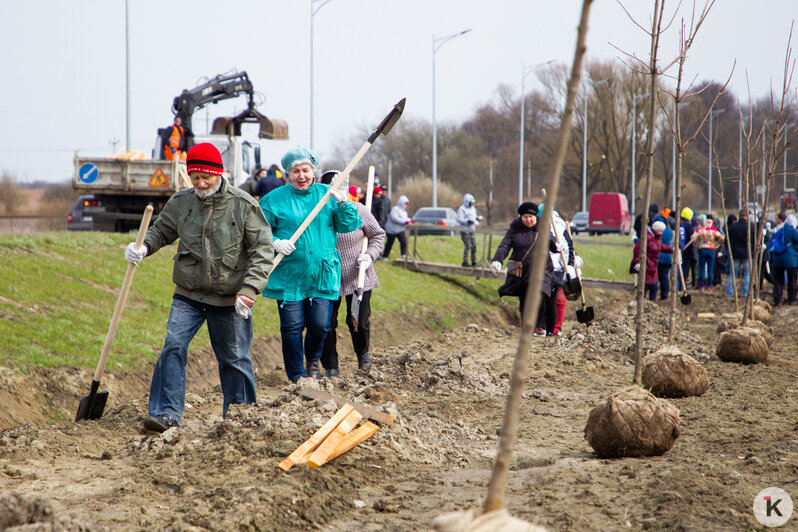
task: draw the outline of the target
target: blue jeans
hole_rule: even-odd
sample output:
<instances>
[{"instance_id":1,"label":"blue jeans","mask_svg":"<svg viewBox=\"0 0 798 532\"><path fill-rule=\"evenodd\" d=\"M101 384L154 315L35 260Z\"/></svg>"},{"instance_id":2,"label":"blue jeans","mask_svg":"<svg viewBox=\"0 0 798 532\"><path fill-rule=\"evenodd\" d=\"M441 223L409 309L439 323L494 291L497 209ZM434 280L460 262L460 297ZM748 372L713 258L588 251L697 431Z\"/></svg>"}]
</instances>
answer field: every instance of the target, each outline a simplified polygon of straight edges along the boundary
<instances>
[{"instance_id":1,"label":"blue jeans","mask_svg":"<svg viewBox=\"0 0 798 532\"><path fill-rule=\"evenodd\" d=\"M713 286L714 276L715 249L698 249L698 286L708 288Z\"/></svg>"},{"instance_id":2,"label":"blue jeans","mask_svg":"<svg viewBox=\"0 0 798 532\"><path fill-rule=\"evenodd\" d=\"M278 301L278 309L281 325L282 353L288 379L294 381L302 377L307 377L305 361L310 362L320 359L324 345L325 338L329 330L334 301L320 298L310 298L298 301ZM303 343L303 329L307 330Z\"/></svg>"},{"instance_id":3,"label":"blue jeans","mask_svg":"<svg viewBox=\"0 0 798 532\"><path fill-rule=\"evenodd\" d=\"M742 296L746 298L749 287L750 277L749 259L734 259L731 271L726 284L726 296L733 296L733 283L737 273L742 266L742 276L743 280L742 287Z\"/></svg>"},{"instance_id":4,"label":"blue jeans","mask_svg":"<svg viewBox=\"0 0 798 532\"><path fill-rule=\"evenodd\" d=\"M167 326L167 334L162 351L154 369L149 396L149 415L169 414L180 423L184 407L187 357L189 343L206 320L213 350L217 360L223 397L223 416L227 412L229 405L235 403L249 404L255 402L256 394L253 369L249 351L252 339L252 319L245 319L236 314L234 308L207 307L200 309L180 299L173 299Z\"/></svg>"}]
</instances>

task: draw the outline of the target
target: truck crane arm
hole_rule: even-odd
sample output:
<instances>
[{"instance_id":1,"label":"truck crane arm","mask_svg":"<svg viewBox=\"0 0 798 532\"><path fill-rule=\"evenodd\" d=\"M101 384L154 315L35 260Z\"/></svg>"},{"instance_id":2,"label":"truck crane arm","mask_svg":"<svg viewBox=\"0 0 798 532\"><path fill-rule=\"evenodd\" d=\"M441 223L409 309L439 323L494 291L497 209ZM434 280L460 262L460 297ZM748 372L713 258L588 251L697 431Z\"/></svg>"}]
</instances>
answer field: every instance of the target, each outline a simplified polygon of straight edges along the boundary
<instances>
[{"instance_id":1,"label":"truck crane arm","mask_svg":"<svg viewBox=\"0 0 798 532\"><path fill-rule=\"evenodd\" d=\"M246 94L249 108L254 110L254 89L245 71L225 75L221 74L191 89L186 89L173 100L172 110L176 117L180 117L187 128L191 130L193 113L198 109L206 105Z\"/></svg>"}]
</instances>

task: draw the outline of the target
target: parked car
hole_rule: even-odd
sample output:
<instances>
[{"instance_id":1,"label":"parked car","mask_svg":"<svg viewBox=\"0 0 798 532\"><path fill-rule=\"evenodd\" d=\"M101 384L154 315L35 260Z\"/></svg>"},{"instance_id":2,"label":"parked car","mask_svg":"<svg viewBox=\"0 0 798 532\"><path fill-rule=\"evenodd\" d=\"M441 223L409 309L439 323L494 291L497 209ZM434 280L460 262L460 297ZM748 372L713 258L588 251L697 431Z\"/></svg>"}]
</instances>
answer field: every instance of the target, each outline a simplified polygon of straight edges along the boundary
<instances>
[{"instance_id":1,"label":"parked car","mask_svg":"<svg viewBox=\"0 0 798 532\"><path fill-rule=\"evenodd\" d=\"M67 226L67 230L72 231L90 231L94 229L94 221L90 209L97 206L98 202L92 193L87 195L80 195L71 209L68 214Z\"/></svg>"},{"instance_id":2,"label":"parked car","mask_svg":"<svg viewBox=\"0 0 798 532\"><path fill-rule=\"evenodd\" d=\"M628 200L624 194L611 192L613 193L593 193L591 198L589 210L589 221L588 230L591 235L606 233L615 233L630 234L632 225L631 218L628 208Z\"/></svg>"},{"instance_id":3,"label":"parked car","mask_svg":"<svg viewBox=\"0 0 798 532\"><path fill-rule=\"evenodd\" d=\"M576 213L573 217L570 223L571 227L572 234L575 235L579 234L581 232L587 232L589 227L589 213L584 211Z\"/></svg>"},{"instance_id":4,"label":"parked car","mask_svg":"<svg viewBox=\"0 0 798 532\"><path fill-rule=\"evenodd\" d=\"M453 209L444 207L423 207L418 209L412 218L413 222L419 224L432 224L440 227L439 228L423 227L414 228L410 231L415 234L416 230L418 235L445 235L454 236L458 231L459 225L456 219L456 214Z\"/></svg>"}]
</instances>

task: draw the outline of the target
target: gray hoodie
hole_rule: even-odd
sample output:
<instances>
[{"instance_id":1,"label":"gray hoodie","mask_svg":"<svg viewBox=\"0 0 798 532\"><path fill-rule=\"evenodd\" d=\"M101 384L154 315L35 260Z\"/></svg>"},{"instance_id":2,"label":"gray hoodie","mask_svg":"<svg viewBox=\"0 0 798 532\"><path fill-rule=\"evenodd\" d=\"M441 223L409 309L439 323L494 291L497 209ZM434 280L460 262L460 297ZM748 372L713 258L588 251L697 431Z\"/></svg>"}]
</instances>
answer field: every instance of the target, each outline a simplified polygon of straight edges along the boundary
<instances>
[{"instance_id":1,"label":"gray hoodie","mask_svg":"<svg viewBox=\"0 0 798 532\"><path fill-rule=\"evenodd\" d=\"M408 198L403 195L399 197L396 205L391 210L387 221L385 225L385 233L393 235L404 232L405 226L410 220L406 210L406 206L409 202Z\"/></svg>"},{"instance_id":2,"label":"gray hoodie","mask_svg":"<svg viewBox=\"0 0 798 532\"><path fill-rule=\"evenodd\" d=\"M474 232L476 227L479 223L479 218L477 214L476 208L471 205L474 200L473 195L467 193L464 195L463 204L458 209L456 216L457 221L460 225L460 230L466 232Z\"/></svg>"}]
</instances>

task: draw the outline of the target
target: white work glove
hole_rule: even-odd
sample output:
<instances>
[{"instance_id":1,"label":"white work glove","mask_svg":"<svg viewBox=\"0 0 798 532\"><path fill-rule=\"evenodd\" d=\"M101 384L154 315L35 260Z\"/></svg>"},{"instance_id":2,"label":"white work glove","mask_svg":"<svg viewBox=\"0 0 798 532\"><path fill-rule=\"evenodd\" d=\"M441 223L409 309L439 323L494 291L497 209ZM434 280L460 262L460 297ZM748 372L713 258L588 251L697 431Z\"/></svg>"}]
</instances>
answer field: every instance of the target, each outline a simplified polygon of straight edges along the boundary
<instances>
[{"instance_id":1,"label":"white work glove","mask_svg":"<svg viewBox=\"0 0 798 532\"><path fill-rule=\"evenodd\" d=\"M575 279L577 278L576 271L573 266L569 265L566 265L566 272L569 277L570 275L570 278Z\"/></svg>"},{"instance_id":2,"label":"white work glove","mask_svg":"<svg viewBox=\"0 0 798 532\"><path fill-rule=\"evenodd\" d=\"M125 257L128 262L135 265L146 257L148 250L145 244L140 247L141 248L136 249L136 242L131 242L127 247L125 251Z\"/></svg>"},{"instance_id":3,"label":"white work glove","mask_svg":"<svg viewBox=\"0 0 798 532\"><path fill-rule=\"evenodd\" d=\"M574 260L574 265L576 269L581 270L584 264L584 262L581 256L577 255Z\"/></svg>"},{"instance_id":4,"label":"white work glove","mask_svg":"<svg viewBox=\"0 0 798 532\"><path fill-rule=\"evenodd\" d=\"M563 252L567 252L568 248L567 243L563 242L563 241L558 239L557 241L556 239L556 248L558 252L562 251Z\"/></svg>"},{"instance_id":5,"label":"white work glove","mask_svg":"<svg viewBox=\"0 0 798 532\"><path fill-rule=\"evenodd\" d=\"M238 295L236 298L235 309L236 313L240 316L245 319L249 319L251 317L252 313L251 307L243 300L242 296Z\"/></svg>"},{"instance_id":6,"label":"white work glove","mask_svg":"<svg viewBox=\"0 0 798 532\"><path fill-rule=\"evenodd\" d=\"M338 203L342 203L348 199L349 177L347 176L346 180L336 189L331 192L333 197L335 198ZM333 183L334 184L338 182L341 178L340 174Z\"/></svg>"},{"instance_id":7,"label":"white work glove","mask_svg":"<svg viewBox=\"0 0 798 532\"><path fill-rule=\"evenodd\" d=\"M281 254L285 256L291 255L296 248L294 244L290 240L286 239L275 239L273 242L273 246L276 251Z\"/></svg>"},{"instance_id":8,"label":"white work glove","mask_svg":"<svg viewBox=\"0 0 798 532\"><path fill-rule=\"evenodd\" d=\"M635 264L633 269L634 269L635 272L639 272L640 270L640 263L636 263L638 264Z\"/></svg>"},{"instance_id":9,"label":"white work glove","mask_svg":"<svg viewBox=\"0 0 798 532\"><path fill-rule=\"evenodd\" d=\"M502 267L502 263L499 261L493 261L490 266L492 270L496 272L500 272Z\"/></svg>"},{"instance_id":10,"label":"white work glove","mask_svg":"<svg viewBox=\"0 0 798 532\"><path fill-rule=\"evenodd\" d=\"M365 268L367 269L368 267L372 265L373 261L369 254L362 254L357 258L357 262L359 266L364 263L365 263Z\"/></svg>"}]
</instances>

